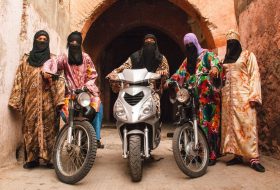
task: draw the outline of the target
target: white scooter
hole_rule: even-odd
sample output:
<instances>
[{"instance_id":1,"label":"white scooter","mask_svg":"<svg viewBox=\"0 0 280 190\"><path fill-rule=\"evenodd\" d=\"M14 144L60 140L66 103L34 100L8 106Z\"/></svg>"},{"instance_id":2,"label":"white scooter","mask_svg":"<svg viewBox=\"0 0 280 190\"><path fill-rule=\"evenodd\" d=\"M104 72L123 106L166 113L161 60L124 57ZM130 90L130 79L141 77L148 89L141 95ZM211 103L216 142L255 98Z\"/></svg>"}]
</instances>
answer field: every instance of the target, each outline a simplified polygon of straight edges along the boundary
<instances>
[{"instance_id":1,"label":"white scooter","mask_svg":"<svg viewBox=\"0 0 280 190\"><path fill-rule=\"evenodd\" d=\"M162 78L159 74L148 72L147 69L125 69L123 72L118 74L118 79L110 82L119 82L121 87L118 97L114 105L114 116L117 120L116 125L123 144L123 157L128 159L132 181L137 182L142 179L143 160L151 157L150 152L158 146L160 142L161 125L159 119L156 108L156 102L153 100L152 95L153 91L150 86L153 80L153 82Z\"/></svg>"}]
</instances>

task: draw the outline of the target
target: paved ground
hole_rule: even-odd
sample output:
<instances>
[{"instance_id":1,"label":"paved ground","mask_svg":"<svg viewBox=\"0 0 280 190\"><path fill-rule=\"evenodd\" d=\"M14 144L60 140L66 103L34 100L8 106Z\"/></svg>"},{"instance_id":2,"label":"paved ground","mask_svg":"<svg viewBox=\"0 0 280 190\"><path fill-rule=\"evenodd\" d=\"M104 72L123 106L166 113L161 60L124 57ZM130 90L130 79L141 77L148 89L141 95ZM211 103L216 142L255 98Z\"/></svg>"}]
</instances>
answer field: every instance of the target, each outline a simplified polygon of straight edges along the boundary
<instances>
[{"instance_id":1,"label":"paved ground","mask_svg":"<svg viewBox=\"0 0 280 190\"><path fill-rule=\"evenodd\" d=\"M127 166L127 160L122 159L121 154L121 142L118 136L116 129L107 128L102 130L103 142L106 146L104 150L98 150L96 161L90 173L82 181L75 185L67 185L60 182L56 177L54 170L42 168L31 170L27 170L23 169L21 164L13 167L0 169L0 190L24 190L63 189L85 189L112 190L127 189L132 190L137 189L146 190L167 189L165 190L196 189L207 189L216 190L220 189L233 190L248 189L273 190L280 189L280 161L272 159L268 157L262 157L262 161L267 170L265 173L257 173L246 165L232 166L226 167L224 161L230 157L221 159L215 166L208 168L207 174L202 177L195 179L191 179L185 176L178 168L174 160L171 149L171 139L166 138L166 132L174 130L169 128L165 128L162 135L163 139L159 147L153 153L156 158L165 158L157 162L145 163L142 181L138 183L131 182Z\"/></svg>"}]
</instances>

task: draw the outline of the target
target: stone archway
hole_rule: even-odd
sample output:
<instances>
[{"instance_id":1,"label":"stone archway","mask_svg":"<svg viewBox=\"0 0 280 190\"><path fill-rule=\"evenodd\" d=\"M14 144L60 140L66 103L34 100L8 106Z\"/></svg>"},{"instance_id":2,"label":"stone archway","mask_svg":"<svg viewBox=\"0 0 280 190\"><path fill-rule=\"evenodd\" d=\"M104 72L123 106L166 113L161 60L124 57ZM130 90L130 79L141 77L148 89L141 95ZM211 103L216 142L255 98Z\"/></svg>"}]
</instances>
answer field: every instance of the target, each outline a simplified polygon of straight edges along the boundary
<instances>
[{"instance_id":1,"label":"stone archway","mask_svg":"<svg viewBox=\"0 0 280 190\"><path fill-rule=\"evenodd\" d=\"M225 46L224 33L229 29L237 29L237 23L235 15L235 10L234 1L225 1L215 0L211 1L211 7L209 3L202 3L201 0L166 0L186 13L192 17L199 25L199 26L207 38L208 44L210 48L219 48ZM70 0L70 6L71 16L70 27L72 31L75 30L82 31L84 37L86 36L88 31L96 20L107 10L112 7L115 3L119 2L123 2L130 3L131 6L133 6L141 1L144 1L148 3L156 3L156 0L94 0L96 1L88 0Z\"/></svg>"},{"instance_id":2,"label":"stone archway","mask_svg":"<svg viewBox=\"0 0 280 190\"><path fill-rule=\"evenodd\" d=\"M196 33L200 41L204 47L212 49L218 47L219 39L216 43L212 34L215 27L215 25L201 15L197 9L191 4L183 0L169 0L157 1L149 0L141 1L137 0L131 1L122 0L118 1L111 0L101 1L97 4L93 3L88 3L84 0L85 5L88 5L86 10L89 10L91 5L94 9L85 20L76 21L77 25L73 28L81 28L84 37L84 41L83 45L85 50L92 58L96 65L99 75L98 84L102 92L103 101L108 105L113 105L112 96L114 95L106 93L109 91L108 84L104 79L109 70L105 70L111 67L111 70L116 67L129 56L129 54L141 47L141 43L139 43L143 36L140 30L155 32L160 36L166 36L162 41L168 40L170 44L166 43L159 48L164 52L171 43L175 47L169 52L165 52L170 64L172 73L178 68L183 58L183 52L182 39L184 34L188 32L192 32ZM110 116L111 108L105 108L105 120L110 120ZM122 49L123 53L116 54L107 53ZM125 34L129 35L122 41L126 41L125 46L120 40ZM129 38L133 36L131 31L139 35L133 35L139 41ZM174 60L174 49L178 51L176 56L179 58ZM110 56L114 56L112 63L108 61ZM137 43L129 47L128 47L129 43ZM111 51L114 46L115 50ZM113 45L113 42L118 43Z\"/></svg>"}]
</instances>

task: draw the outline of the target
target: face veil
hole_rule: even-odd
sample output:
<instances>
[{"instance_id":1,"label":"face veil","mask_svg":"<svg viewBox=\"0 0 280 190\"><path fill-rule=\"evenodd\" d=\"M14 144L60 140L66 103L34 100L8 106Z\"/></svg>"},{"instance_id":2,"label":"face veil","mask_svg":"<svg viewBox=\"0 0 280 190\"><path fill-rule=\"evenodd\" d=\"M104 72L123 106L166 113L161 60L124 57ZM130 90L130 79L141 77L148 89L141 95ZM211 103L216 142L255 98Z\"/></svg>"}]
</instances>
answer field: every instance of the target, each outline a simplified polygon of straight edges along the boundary
<instances>
[{"instance_id":1,"label":"face veil","mask_svg":"<svg viewBox=\"0 0 280 190\"><path fill-rule=\"evenodd\" d=\"M194 74L195 72L197 61L198 56L203 52L203 48L201 47L195 34L193 33L189 33L185 35L183 39L183 42L185 46L185 52L187 59L187 69L190 74Z\"/></svg>"},{"instance_id":2,"label":"face veil","mask_svg":"<svg viewBox=\"0 0 280 190\"><path fill-rule=\"evenodd\" d=\"M227 63L235 63L240 56L241 52L242 52L242 48L240 42L236 39L231 39L227 40L227 48L225 57L224 61L225 65Z\"/></svg>"},{"instance_id":3,"label":"face veil","mask_svg":"<svg viewBox=\"0 0 280 190\"><path fill-rule=\"evenodd\" d=\"M70 34L67 39L68 55L68 61L70 65L81 65L83 63L82 52L81 43L82 45L82 37L80 32L75 31ZM78 43L74 44L70 42L74 42L75 41Z\"/></svg>"},{"instance_id":4,"label":"face veil","mask_svg":"<svg viewBox=\"0 0 280 190\"><path fill-rule=\"evenodd\" d=\"M131 57L133 68L134 69L146 68L149 72L156 72L157 69L161 62L162 62L163 56L159 51L156 37L152 34L147 34L144 38L144 43L141 50L138 51L131 55ZM145 42L146 38L147 39L150 38L154 40L156 42Z\"/></svg>"},{"instance_id":5,"label":"face veil","mask_svg":"<svg viewBox=\"0 0 280 190\"><path fill-rule=\"evenodd\" d=\"M43 30L39 30L34 36L33 43L33 47L30 53L28 60L28 62L31 66L36 67L40 67L49 59L50 59L49 39L49 36L47 32ZM47 39L47 41L38 41L37 38L41 36L45 36Z\"/></svg>"}]
</instances>

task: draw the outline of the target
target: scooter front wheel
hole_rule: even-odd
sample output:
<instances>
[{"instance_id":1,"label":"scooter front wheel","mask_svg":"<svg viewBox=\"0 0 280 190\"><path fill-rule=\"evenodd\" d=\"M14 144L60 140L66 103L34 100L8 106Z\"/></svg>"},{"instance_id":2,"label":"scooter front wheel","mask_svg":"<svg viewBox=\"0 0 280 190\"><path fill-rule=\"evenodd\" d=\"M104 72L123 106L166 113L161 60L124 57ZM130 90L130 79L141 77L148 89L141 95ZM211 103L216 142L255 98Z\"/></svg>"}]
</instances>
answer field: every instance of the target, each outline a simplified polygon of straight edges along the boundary
<instances>
[{"instance_id":1,"label":"scooter front wheel","mask_svg":"<svg viewBox=\"0 0 280 190\"><path fill-rule=\"evenodd\" d=\"M183 126L176 128L175 132L174 132L172 145L174 158L180 170L185 174L192 178L194 178L199 177L205 174L208 166L209 158L209 151L208 144L202 130L198 127L198 145L199 146L195 147L194 136L194 132L193 125L190 123L185 123Z\"/></svg>"},{"instance_id":2,"label":"scooter front wheel","mask_svg":"<svg viewBox=\"0 0 280 190\"><path fill-rule=\"evenodd\" d=\"M54 165L55 171L59 180L65 183L70 184L74 184L78 182L84 178L88 173L92 167L95 160L97 147L96 136L95 132L92 126L89 122L85 121L74 121L72 133L71 138L71 143L69 144L67 140L67 136L69 127L67 124L63 127L59 134L55 144L53 160L54 160Z\"/></svg>"},{"instance_id":3,"label":"scooter front wheel","mask_svg":"<svg viewBox=\"0 0 280 190\"><path fill-rule=\"evenodd\" d=\"M143 161L141 157L141 139L140 135L131 135L129 138L129 152L128 159L130 172L132 181L135 182L139 182L142 178L143 165Z\"/></svg>"}]
</instances>

